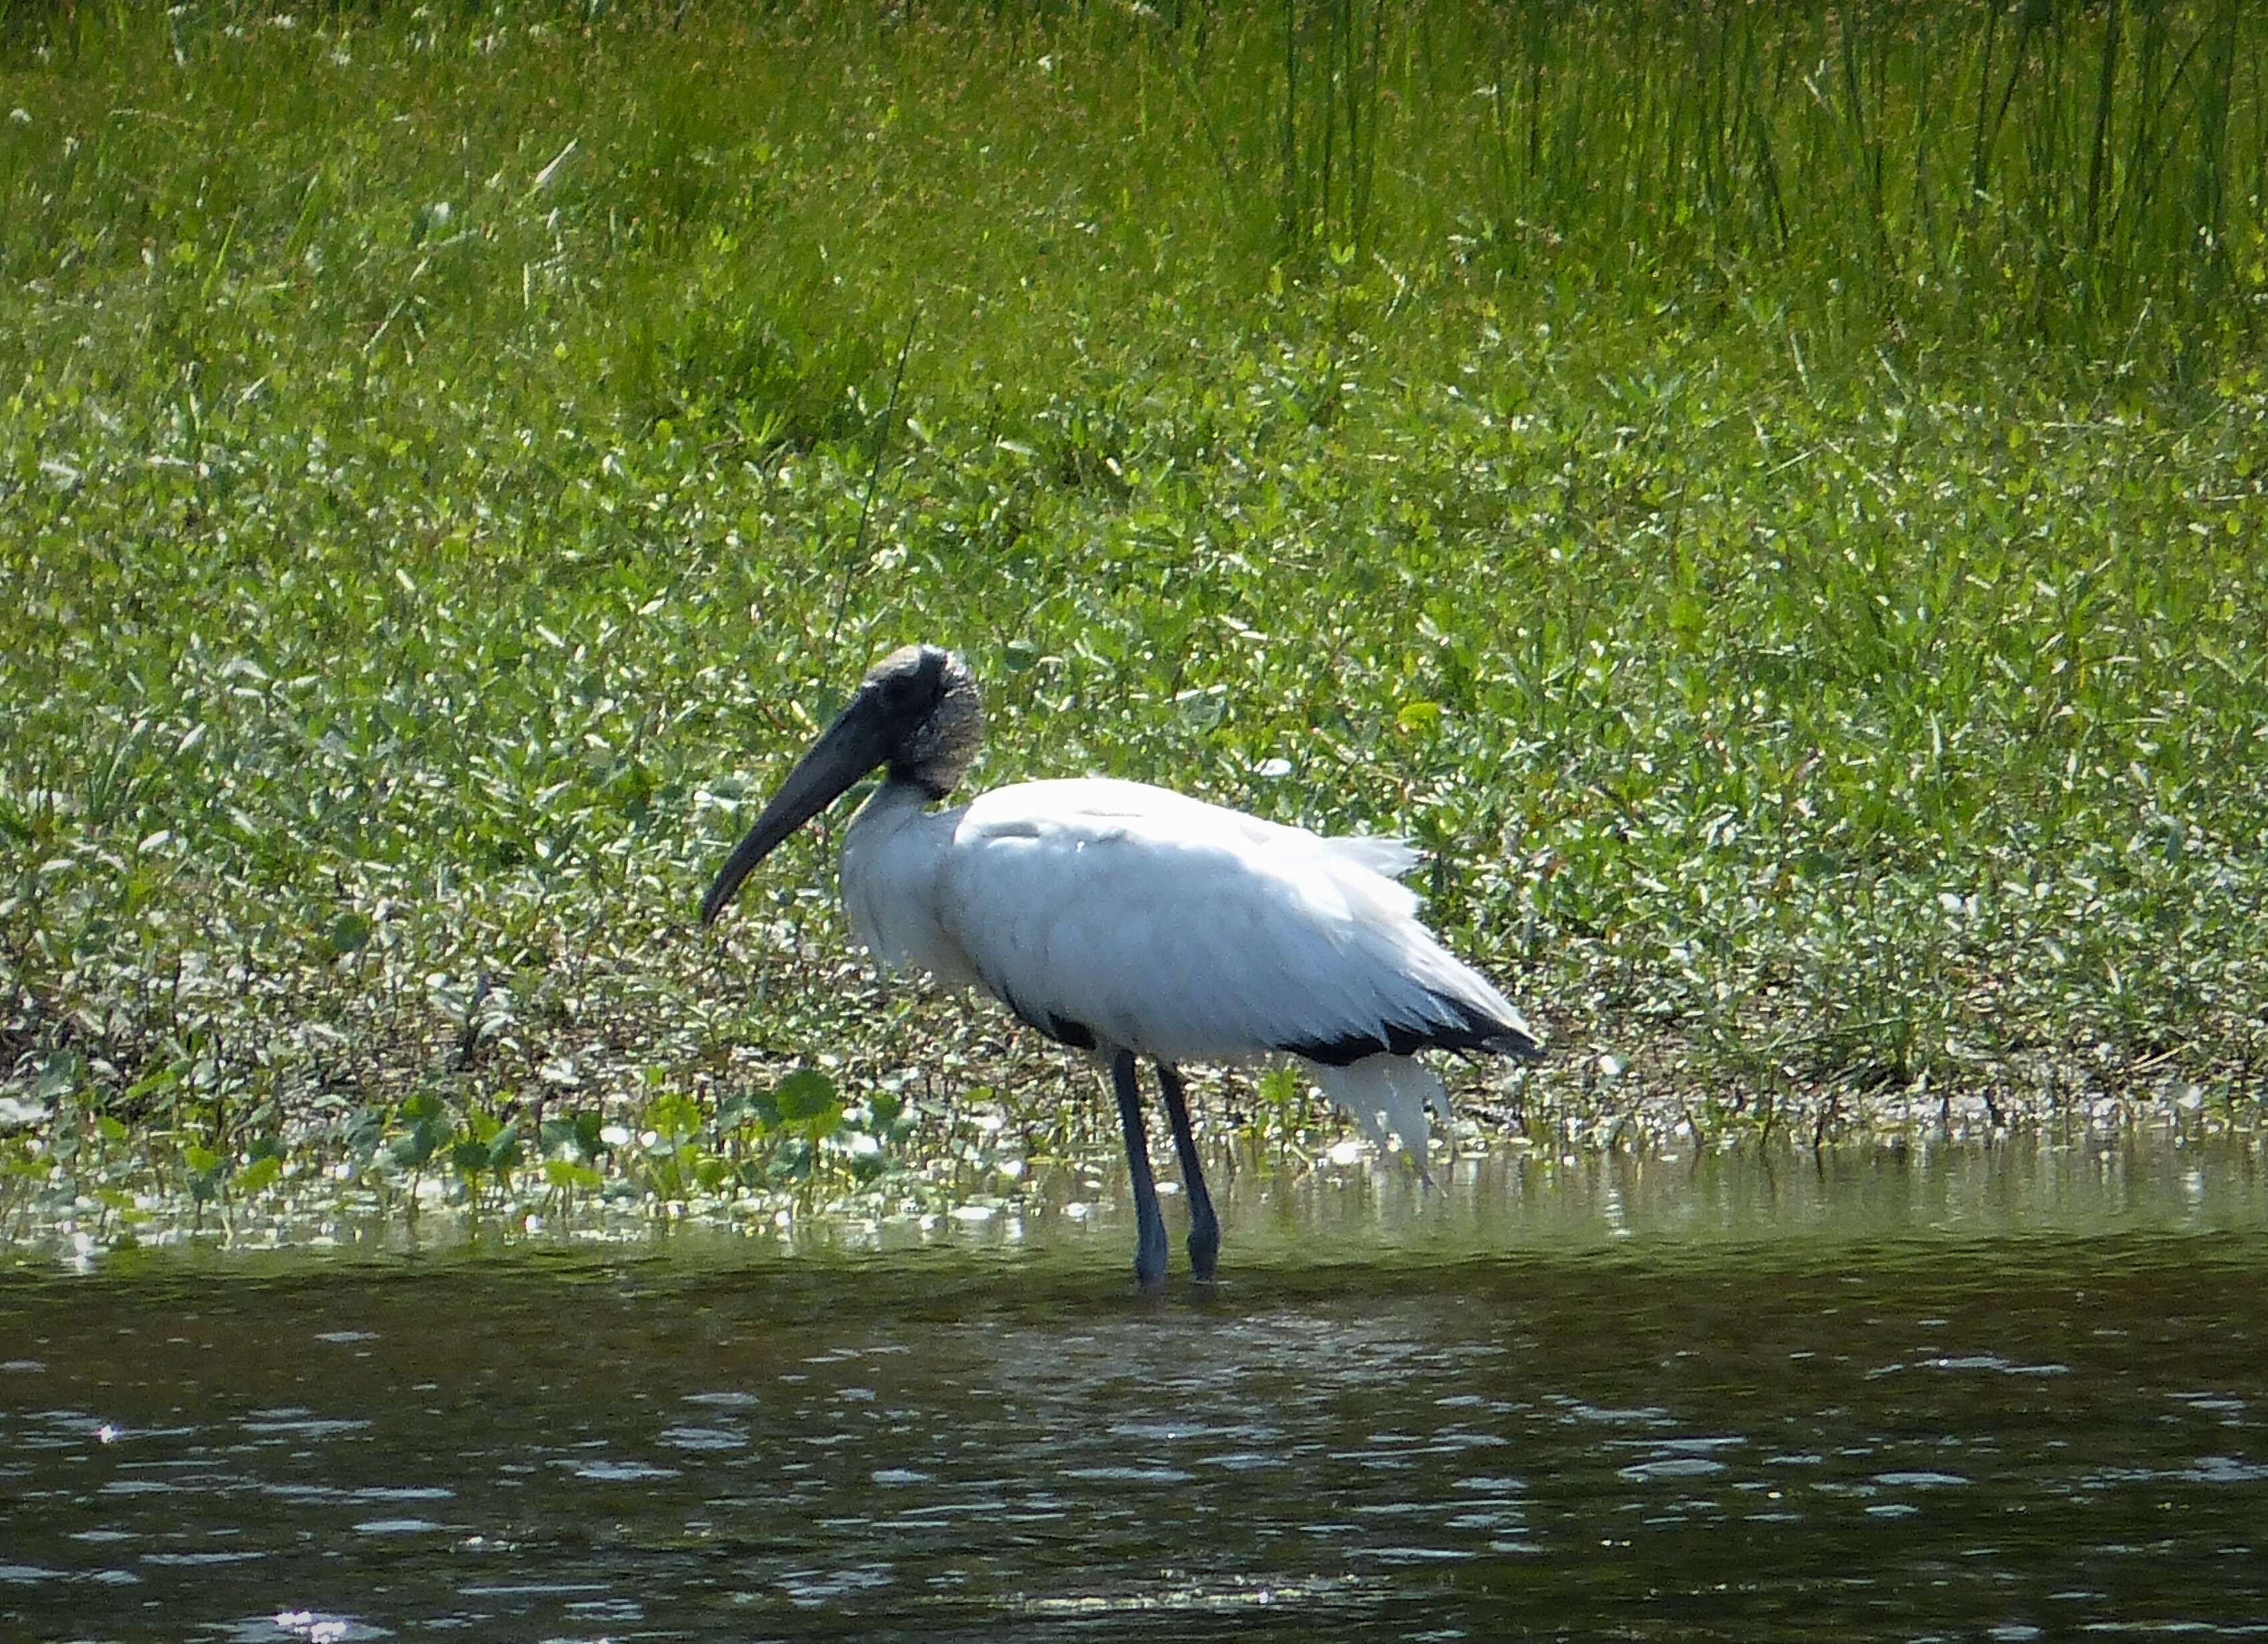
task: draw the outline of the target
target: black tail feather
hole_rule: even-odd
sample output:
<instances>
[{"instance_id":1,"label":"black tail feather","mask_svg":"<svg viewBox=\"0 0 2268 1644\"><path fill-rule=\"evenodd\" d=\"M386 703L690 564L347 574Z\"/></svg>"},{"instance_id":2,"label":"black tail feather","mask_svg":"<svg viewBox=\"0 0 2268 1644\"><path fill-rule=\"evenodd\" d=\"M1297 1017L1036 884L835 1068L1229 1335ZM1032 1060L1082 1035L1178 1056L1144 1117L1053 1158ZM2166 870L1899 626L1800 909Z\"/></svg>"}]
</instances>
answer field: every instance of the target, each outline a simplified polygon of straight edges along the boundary
<instances>
[{"instance_id":1,"label":"black tail feather","mask_svg":"<svg viewBox=\"0 0 2268 1644\"><path fill-rule=\"evenodd\" d=\"M1465 1054L1487 1053L1506 1055L1528 1062L1542 1058L1542 1047L1533 1035L1519 1024L1502 1020L1459 1000L1435 994L1432 1002L1443 1011L1442 1018L1420 1023L1388 1022L1373 1032L1353 1032L1324 1040L1280 1044L1274 1048L1325 1066L1342 1067L1379 1054L1406 1055L1423 1049L1440 1049Z\"/></svg>"}]
</instances>

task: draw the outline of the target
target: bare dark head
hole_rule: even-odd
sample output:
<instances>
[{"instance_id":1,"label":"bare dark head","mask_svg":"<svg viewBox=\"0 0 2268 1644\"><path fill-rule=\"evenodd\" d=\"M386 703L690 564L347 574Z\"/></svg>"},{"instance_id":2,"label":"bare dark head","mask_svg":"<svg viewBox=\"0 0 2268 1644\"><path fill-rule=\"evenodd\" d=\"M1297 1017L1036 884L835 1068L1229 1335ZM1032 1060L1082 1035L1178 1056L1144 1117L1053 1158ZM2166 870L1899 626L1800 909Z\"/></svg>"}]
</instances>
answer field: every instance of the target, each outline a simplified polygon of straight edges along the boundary
<instances>
[{"instance_id":1,"label":"bare dark head","mask_svg":"<svg viewBox=\"0 0 2268 1644\"><path fill-rule=\"evenodd\" d=\"M888 751L884 760L892 779L920 786L933 798L943 799L957 784L975 756L982 734L982 708L972 674L957 656L939 647L925 644L901 647L870 669L843 716L847 717L865 701L887 731Z\"/></svg>"},{"instance_id":2,"label":"bare dark head","mask_svg":"<svg viewBox=\"0 0 2268 1644\"><path fill-rule=\"evenodd\" d=\"M973 677L957 656L933 645L912 645L895 651L871 668L836 719L805 754L720 871L703 903L702 922L713 921L747 873L783 840L877 767L887 767L890 781L917 786L934 800L945 797L966 772L982 737L982 709Z\"/></svg>"}]
</instances>

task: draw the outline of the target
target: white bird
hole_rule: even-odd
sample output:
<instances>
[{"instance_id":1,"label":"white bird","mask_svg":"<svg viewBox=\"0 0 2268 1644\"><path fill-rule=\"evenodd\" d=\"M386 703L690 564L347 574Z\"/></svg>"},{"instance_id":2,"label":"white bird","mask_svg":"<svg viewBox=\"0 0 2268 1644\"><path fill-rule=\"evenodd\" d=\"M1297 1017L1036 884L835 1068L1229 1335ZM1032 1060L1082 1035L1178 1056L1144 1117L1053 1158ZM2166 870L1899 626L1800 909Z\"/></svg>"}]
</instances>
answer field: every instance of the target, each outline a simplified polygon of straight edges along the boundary
<instances>
[{"instance_id":1,"label":"white bird","mask_svg":"<svg viewBox=\"0 0 2268 1644\"><path fill-rule=\"evenodd\" d=\"M1212 1277L1220 1235L1196 1151L1177 1064L1290 1057L1383 1149L1389 1127L1424 1174L1430 1103L1447 1114L1442 1081L1412 1054L1427 1048L1536 1057L1539 1038L1490 981L1448 953L1416 919L1417 897L1395 880L1417 858L1397 840L1317 836L1143 783L1102 779L1031 782L990 791L954 810L932 811L964 774L981 739L982 713L973 677L959 657L934 646L906 646L873 666L842 713L803 757L719 871L702 906L702 923L713 922L748 872L782 841L878 766L887 773L845 833L840 887L853 933L886 968L924 970L947 987L980 986L1028 1025L1108 1065L1120 1110L1138 1215L1137 1280L1147 1288L1163 1280L1167 1244L1148 1157L1136 1059L1155 1063L1189 1202L1189 1255L1197 1278Z\"/></svg>"}]
</instances>

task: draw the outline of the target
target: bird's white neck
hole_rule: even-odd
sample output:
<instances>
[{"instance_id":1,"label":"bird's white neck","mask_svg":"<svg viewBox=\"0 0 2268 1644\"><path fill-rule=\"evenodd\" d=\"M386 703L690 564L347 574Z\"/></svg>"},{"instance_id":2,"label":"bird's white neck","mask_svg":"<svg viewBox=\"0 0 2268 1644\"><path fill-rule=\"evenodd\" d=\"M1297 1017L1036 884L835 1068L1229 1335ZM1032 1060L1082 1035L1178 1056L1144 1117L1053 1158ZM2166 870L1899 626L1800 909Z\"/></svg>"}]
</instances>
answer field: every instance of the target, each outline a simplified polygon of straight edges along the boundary
<instances>
[{"instance_id":1,"label":"bird's white neck","mask_svg":"<svg viewBox=\"0 0 2268 1644\"><path fill-rule=\"evenodd\" d=\"M926 790L916 782L893 776L880 782L860 807L844 834L845 859L864 842L894 834L921 816L933 801Z\"/></svg>"},{"instance_id":2,"label":"bird's white neck","mask_svg":"<svg viewBox=\"0 0 2268 1644\"><path fill-rule=\"evenodd\" d=\"M925 969L949 985L961 985L973 977L964 956L940 927L937 911L937 877L959 811L931 812L931 796L917 783L891 778L876 789L859 810L844 835L839 878L845 914L857 938L887 969Z\"/></svg>"}]
</instances>

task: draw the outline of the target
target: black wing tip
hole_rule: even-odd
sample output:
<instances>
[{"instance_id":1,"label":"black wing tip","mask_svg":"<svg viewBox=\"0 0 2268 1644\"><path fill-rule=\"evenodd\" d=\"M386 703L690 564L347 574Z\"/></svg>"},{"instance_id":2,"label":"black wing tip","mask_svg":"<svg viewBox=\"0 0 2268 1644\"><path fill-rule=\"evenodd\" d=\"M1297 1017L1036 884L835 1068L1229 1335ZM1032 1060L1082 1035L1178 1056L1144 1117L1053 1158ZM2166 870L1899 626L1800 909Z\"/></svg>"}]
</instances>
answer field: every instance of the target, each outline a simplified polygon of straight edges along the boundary
<instances>
[{"instance_id":1,"label":"black wing tip","mask_svg":"<svg viewBox=\"0 0 2268 1644\"><path fill-rule=\"evenodd\" d=\"M1054 1041L1076 1049L1094 1050L1099 1046L1098 1036L1089 1025L1052 1011L1028 1008L1003 986L996 987L987 983L988 989L1005 1004L1016 1019Z\"/></svg>"},{"instance_id":2,"label":"black wing tip","mask_svg":"<svg viewBox=\"0 0 2268 1644\"><path fill-rule=\"evenodd\" d=\"M1511 1031L1499 1035L1481 1047L1491 1053L1506 1056L1524 1064L1534 1064L1545 1059L1545 1051L1542 1043L1531 1034L1524 1031Z\"/></svg>"},{"instance_id":3,"label":"black wing tip","mask_svg":"<svg viewBox=\"0 0 2268 1644\"><path fill-rule=\"evenodd\" d=\"M1278 1045L1273 1048L1327 1066L1344 1067L1378 1054L1408 1055L1420 1050L1433 1049L1468 1054L1478 1053L1505 1055L1524 1063L1540 1061L1544 1054L1541 1043L1523 1024L1500 1020L1455 1000L1438 1000L1455 1018L1422 1023L1386 1023L1377 1031L1345 1034L1330 1039Z\"/></svg>"}]
</instances>

